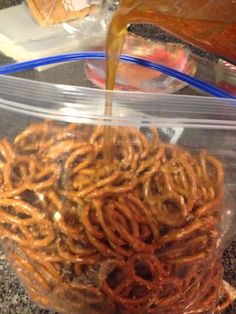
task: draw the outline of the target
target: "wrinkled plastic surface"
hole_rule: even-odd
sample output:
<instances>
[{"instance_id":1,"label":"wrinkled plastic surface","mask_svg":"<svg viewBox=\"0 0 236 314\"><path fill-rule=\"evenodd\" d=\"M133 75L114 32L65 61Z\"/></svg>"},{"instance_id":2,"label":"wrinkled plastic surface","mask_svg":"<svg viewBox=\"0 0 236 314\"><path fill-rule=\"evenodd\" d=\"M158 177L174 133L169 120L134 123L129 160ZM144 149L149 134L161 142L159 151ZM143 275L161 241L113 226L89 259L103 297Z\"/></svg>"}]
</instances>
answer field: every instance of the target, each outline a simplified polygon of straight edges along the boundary
<instances>
[{"instance_id":1,"label":"wrinkled plastic surface","mask_svg":"<svg viewBox=\"0 0 236 314\"><path fill-rule=\"evenodd\" d=\"M1 217L0 230L1 242L12 265L32 299L41 306L63 313L163 313L216 313L230 302L223 288L221 258L222 251L235 235L235 176L236 100L146 93L113 92L113 116L104 116L105 91L72 86L36 82L12 77L0 76L0 162L0 213ZM104 160L104 131L109 125L111 160Z\"/></svg>"}]
</instances>

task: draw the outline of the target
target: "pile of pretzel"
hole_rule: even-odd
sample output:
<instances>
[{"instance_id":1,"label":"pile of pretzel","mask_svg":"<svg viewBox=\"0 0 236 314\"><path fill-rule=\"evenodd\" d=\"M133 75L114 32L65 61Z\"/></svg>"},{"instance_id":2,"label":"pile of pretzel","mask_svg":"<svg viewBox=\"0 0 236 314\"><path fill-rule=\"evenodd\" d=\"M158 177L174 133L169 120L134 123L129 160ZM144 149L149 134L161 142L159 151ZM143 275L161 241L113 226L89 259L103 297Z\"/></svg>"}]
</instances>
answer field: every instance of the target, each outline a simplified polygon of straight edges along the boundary
<instances>
[{"instance_id":1,"label":"pile of pretzel","mask_svg":"<svg viewBox=\"0 0 236 314\"><path fill-rule=\"evenodd\" d=\"M68 124L62 125L46 121L30 125L17 136L11 145L7 139L0 140L0 235L3 245L14 268L32 299L44 307L64 313L106 313L171 314L219 312L229 304L230 300L222 285L222 268L219 255L221 238L220 227L223 212L222 199L223 193L224 173L222 164L212 155L204 150L194 155L179 147L163 142L156 129L141 130L127 127L113 127L111 131L110 146L112 154L112 162L105 161L103 154L104 140L104 127L98 126Z\"/></svg>"}]
</instances>

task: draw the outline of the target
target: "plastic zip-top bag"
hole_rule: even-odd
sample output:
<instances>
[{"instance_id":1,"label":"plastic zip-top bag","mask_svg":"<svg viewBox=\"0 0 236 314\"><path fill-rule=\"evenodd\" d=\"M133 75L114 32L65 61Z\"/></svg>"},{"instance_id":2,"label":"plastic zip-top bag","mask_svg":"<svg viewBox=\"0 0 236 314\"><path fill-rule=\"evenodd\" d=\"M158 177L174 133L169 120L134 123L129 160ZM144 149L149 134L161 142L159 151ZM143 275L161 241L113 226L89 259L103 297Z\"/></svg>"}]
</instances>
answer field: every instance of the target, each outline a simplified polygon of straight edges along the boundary
<instances>
[{"instance_id":1,"label":"plastic zip-top bag","mask_svg":"<svg viewBox=\"0 0 236 314\"><path fill-rule=\"evenodd\" d=\"M236 184L235 169L236 101L234 97L218 89L170 68L129 56L122 56L122 60L149 67L181 79L219 98L134 92L108 91L91 88L32 81L5 75L56 62L76 61L80 58L105 58L104 52L90 52L52 57L0 68L0 90L0 183L0 238L7 257L31 298L42 307L63 313L160 314L220 313L232 301L223 284L222 252L235 236L235 198ZM108 95L112 96L113 105L111 115L105 115L105 100ZM176 136L175 130L182 130Z\"/></svg>"}]
</instances>

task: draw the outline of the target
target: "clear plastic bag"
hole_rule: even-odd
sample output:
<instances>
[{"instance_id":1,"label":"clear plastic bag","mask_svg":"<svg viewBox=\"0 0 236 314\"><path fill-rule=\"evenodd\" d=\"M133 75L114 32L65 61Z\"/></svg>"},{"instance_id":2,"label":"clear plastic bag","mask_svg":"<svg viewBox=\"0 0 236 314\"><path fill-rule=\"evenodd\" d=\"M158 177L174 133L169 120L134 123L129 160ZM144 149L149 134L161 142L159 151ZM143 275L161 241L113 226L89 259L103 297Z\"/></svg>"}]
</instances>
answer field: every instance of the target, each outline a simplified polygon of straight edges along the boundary
<instances>
[{"instance_id":1,"label":"clear plastic bag","mask_svg":"<svg viewBox=\"0 0 236 314\"><path fill-rule=\"evenodd\" d=\"M29 295L38 305L64 313L109 313L170 314L217 313L229 303L230 299L223 286L221 256L223 249L235 236L235 171L236 99L231 99L145 93L113 92L113 112L111 116L104 116L106 91L88 88L45 83L4 76L0 76L0 157L0 176L1 180L0 203L0 237L7 256ZM110 131L109 150L112 159L106 161L104 153L104 133ZM181 131L176 137L176 129Z\"/></svg>"}]
</instances>

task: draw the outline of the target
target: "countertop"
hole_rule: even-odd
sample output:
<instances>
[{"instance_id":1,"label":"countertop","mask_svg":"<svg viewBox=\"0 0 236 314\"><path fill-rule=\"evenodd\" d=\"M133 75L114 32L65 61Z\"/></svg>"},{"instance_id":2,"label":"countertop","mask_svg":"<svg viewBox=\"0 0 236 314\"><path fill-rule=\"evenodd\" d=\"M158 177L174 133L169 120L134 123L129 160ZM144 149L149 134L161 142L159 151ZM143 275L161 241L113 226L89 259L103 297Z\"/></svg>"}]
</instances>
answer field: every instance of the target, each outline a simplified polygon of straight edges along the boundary
<instances>
[{"instance_id":1,"label":"countertop","mask_svg":"<svg viewBox=\"0 0 236 314\"><path fill-rule=\"evenodd\" d=\"M0 248L0 314L52 314L54 313L41 309L30 301L16 276L11 270L9 265L2 250ZM235 287L236 287L236 275L235 271L236 267L236 242L233 242L229 248L224 252L223 260L225 271L225 280ZM131 31L150 38L157 39L161 39L167 41L177 41L174 37L170 36L164 32L154 27L140 26L131 27ZM9 6L17 4L21 2L20 0L10 1L12 0L0 0L0 9ZM48 81L54 81L58 74L56 69L50 69L46 77ZM25 74L25 77L35 79L40 78L40 74L34 71L30 71ZM204 56L211 59L215 59L215 57L205 53L190 46L193 51L199 55ZM235 303L223 314L236 314L236 303ZM0 64L5 64L11 61L11 60L0 54ZM69 80L65 73L62 78L60 72L60 79L62 79L64 83L70 84Z\"/></svg>"}]
</instances>

